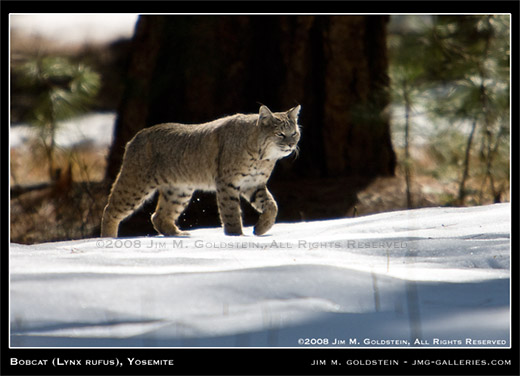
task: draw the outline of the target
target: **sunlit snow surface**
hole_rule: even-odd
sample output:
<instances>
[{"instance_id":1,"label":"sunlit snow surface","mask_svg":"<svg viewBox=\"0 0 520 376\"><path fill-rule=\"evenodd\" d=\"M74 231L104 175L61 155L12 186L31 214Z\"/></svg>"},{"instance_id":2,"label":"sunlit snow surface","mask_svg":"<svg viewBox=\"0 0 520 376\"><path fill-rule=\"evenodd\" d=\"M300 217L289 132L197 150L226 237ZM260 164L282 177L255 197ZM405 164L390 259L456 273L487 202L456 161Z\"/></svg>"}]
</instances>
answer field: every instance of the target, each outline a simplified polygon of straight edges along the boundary
<instances>
[{"instance_id":1,"label":"sunlit snow surface","mask_svg":"<svg viewBox=\"0 0 520 376\"><path fill-rule=\"evenodd\" d=\"M311 222L276 224L266 237L253 237L251 228L247 228L243 237L226 237L220 228L192 230L190 238L160 238L93 239L26 246L10 244L10 300L11 346L18 347L179 347L307 347L311 345L351 347L410 347L417 346L508 347L510 342L510 203L489 206L466 208L433 208L385 213L363 217Z\"/></svg>"},{"instance_id":2,"label":"sunlit snow surface","mask_svg":"<svg viewBox=\"0 0 520 376\"><path fill-rule=\"evenodd\" d=\"M108 148L112 141L113 132L116 114L112 112L106 112L102 113L90 113L65 121L59 122L56 134L55 142L57 146L67 148L84 145L85 146L105 147ZM9 136L11 149L27 145L27 142L38 138L37 128L24 124L19 124L10 128Z\"/></svg>"}]
</instances>

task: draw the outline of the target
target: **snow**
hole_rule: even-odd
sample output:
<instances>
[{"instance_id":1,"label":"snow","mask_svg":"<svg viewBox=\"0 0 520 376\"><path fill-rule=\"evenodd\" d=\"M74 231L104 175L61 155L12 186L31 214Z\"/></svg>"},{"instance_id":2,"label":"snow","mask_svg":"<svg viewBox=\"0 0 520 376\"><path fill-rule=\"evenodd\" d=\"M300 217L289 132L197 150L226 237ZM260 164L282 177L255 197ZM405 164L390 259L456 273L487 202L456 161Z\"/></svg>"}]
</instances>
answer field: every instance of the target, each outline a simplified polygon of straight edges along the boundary
<instances>
[{"instance_id":1,"label":"snow","mask_svg":"<svg viewBox=\"0 0 520 376\"><path fill-rule=\"evenodd\" d=\"M66 121L58 122L55 140L57 146L64 148L69 148L82 145L91 145L102 148L110 146L113 136L113 131L116 117L116 113L112 112L101 112L99 113L89 113ZM26 124L15 124L10 127L9 135L11 148L23 147L29 140L37 138L38 133L36 128Z\"/></svg>"},{"instance_id":2,"label":"snow","mask_svg":"<svg viewBox=\"0 0 520 376\"><path fill-rule=\"evenodd\" d=\"M69 13L47 13L45 14L14 14L10 16L10 23L12 30L22 33L29 36L42 36L63 44L94 43L108 43L118 39L127 38L131 38L133 34L138 14L125 13L117 14L112 13L108 14L99 13L93 14Z\"/></svg>"},{"instance_id":3,"label":"snow","mask_svg":"<svg viewBox=\"0 0 520 376\"><path fill-rule=\"evenodd\" d=\"M265 237L254 237L249 226L242 237L226 237L220 228L194 229L190 236L181 238L151 237L112 239L100 238L32 245L10 244L10 297L11 347L311 347L315 346L348 347L413 347L417 338L427 347L509 347L510 340L510 203L470 208L431 208L384 213L364 217L297 223L277 223Z\"/></svg>"}]
</instances>

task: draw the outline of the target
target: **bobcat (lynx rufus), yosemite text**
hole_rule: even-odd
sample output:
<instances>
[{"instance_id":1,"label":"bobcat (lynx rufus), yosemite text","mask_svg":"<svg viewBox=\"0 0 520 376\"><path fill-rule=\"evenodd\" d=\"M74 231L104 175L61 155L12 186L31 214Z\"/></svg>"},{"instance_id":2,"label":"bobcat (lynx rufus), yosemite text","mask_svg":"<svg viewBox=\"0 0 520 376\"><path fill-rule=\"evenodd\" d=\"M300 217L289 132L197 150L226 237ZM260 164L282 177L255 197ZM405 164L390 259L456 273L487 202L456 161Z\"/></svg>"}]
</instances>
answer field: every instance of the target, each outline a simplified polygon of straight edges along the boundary
<instances>
[{"instance_id":1,"label":"bobcat (lynx rufus), yosemite text","mask_svg":"<svg viewBox=\"0 0 520 376\"><path fill-rule=\"evenodd\" d=\"M117 237L119 224L158 189L159 195L156 211L151 218L154 228L161 234L168 236L188 235L178 229L175 222L188 204L195 190L216 191L217 201L220 216L226 235L242 235L242 222L240 206L241 195L261 214L253 230L256 235L265 234L274 224L278 210L276 202L266 186L268 180L277 160L287 156L296 150L301 131L297 122L300 109L299 105L286 112L273 113L265 106L261 106L258 114L236 114L207 123L190 125L171 123L161 124L139 131L126 147L121 169L114 183L102 217L101 237Z\"/></svg>"}]
</instances>

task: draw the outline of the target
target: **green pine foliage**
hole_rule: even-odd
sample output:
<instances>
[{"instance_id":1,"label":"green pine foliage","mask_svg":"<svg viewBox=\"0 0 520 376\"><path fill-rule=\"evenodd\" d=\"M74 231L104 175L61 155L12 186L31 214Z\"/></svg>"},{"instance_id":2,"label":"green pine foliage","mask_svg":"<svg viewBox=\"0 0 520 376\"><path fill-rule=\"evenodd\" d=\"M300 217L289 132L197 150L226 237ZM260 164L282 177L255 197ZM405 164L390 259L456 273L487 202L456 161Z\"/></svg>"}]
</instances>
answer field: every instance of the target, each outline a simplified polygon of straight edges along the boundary
<instances>
[{"instance_id":1,"label":"green pine foliage","mask_svg":"<svg viewBox=\"0 0 520 376\"><path fill-rule=\"evenodd\" d=\"M469 16L433 16L431 22L411 31L391 35L389 39L390 59L390 72L394 104L405 106L404 127L414 129L413 106L418 105L432 123L427 148L435 163L430 170L431 175L442 181L458 181L458 195L445 200L447 204L480 204L488 202L500 202L509 188L510 76L510 17L506 15L473 15ZM406 149L415 142L408 128L404 133L409 137L404 143ZM402 163L405 169L413 163L405 149L405 158Z\"/></svg>"},{"instance_id":2,"label":"green pine foliage","mask_svg":"<svg viewBox=\"0 0 520 376\"><path fill-rule=\"evenodd\" d=\"M98 92L100 85L100 76L89 67L81 63L74 63L63 57L57 56L34 57L16 67L16 75L19 87L33 94L35 99L25 119L37 130L49 164L49 176L51 180L55 177L54 155L56 147L55 138L57 128L60 121L72 118L86 111L93 102Z\"/></svg>"}]
</instances>

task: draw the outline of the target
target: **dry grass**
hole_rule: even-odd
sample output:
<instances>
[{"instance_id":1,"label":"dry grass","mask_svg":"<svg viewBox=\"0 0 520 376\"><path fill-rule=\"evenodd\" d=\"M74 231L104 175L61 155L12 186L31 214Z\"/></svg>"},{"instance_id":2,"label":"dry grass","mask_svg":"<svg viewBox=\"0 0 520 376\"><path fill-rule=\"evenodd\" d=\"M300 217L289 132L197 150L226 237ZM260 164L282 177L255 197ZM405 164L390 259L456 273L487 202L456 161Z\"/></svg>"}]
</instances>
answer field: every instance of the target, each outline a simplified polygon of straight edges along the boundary
<instances>
[{"instance_id":1,"label":"dry grass","mask_svg":"<svg viewBox=\"0 0 520 376\"><path fill-rule=\"evenodd\" d=\"M458 205L459 185L462 174L462 161L449 163L439 161L439 155L426 146L411 148L411 154L413 159L412 174L412 187L416 194L423 195L434 202L439 206L451 206ZM473 150L470 162L470 175L466 183L465 190L466 194L463 206L471 206L492 204L496 202L510 202L510 184L508 172L509 166L508 156L500 155L501 159L495 158L493 173L495 192L491 191L489 179L485 179L483 170L484 164L479 157L477 150ZM396 176L404 178L404 170L399 167L396 171ZM405 157L403 150L396 150L399 161Z\"/></svg>"},{"instance_id":2,"label":"dry grass","mask_svg":"<svg viewBox=\"0 0 520 376\"><path fill-rule=\"evenodd\" d=\"M29 244L52 241L69 240L93 237L99 235L100 220L107 195L107 185L102 183L73 183L64 190L52 187L41 190L29 192L11 199L11 218L10 226L11 242Z\"/></svg>"},{"instance_id":3,"label":"dry grass","mask_svg":"<svg viewBox=\"0 0 520 376\"><path fill-rule=\"evenodd\" d=\"M24 187L27 192L20 194L11 194L10 233L12 242L28 244L48 241L67 240L98 236L101 215L106 199L109 187L102 181L106 164L106 149L89 148L70 150L62 150L56 154L56 166L61 170L60 179L49 184L48 164L34 144L32 148L17 148L10 151L11 165L11 185L12 193L16 191L16 187ZM47 183L43 188L31 190L31 186L38 183Z\"/></svg>"},{"instance_id":4,"label":"dry grass","mask_svg":"<svg viewBox=\"0 0 520 376\"><path fill-rule=\"evenodd\" d=\"M82 147L73 149L60 149L56 151L55 158L56 167L64 171L71 165L72 169L73 180L77 182L94 182L103 180L105 172L108 149L104 148ZM45 182L49 181L48 163L42 148L36 143L20 148L11 148L10 153L10 186L33 184Z\"/></svg>"}]
</instances>

